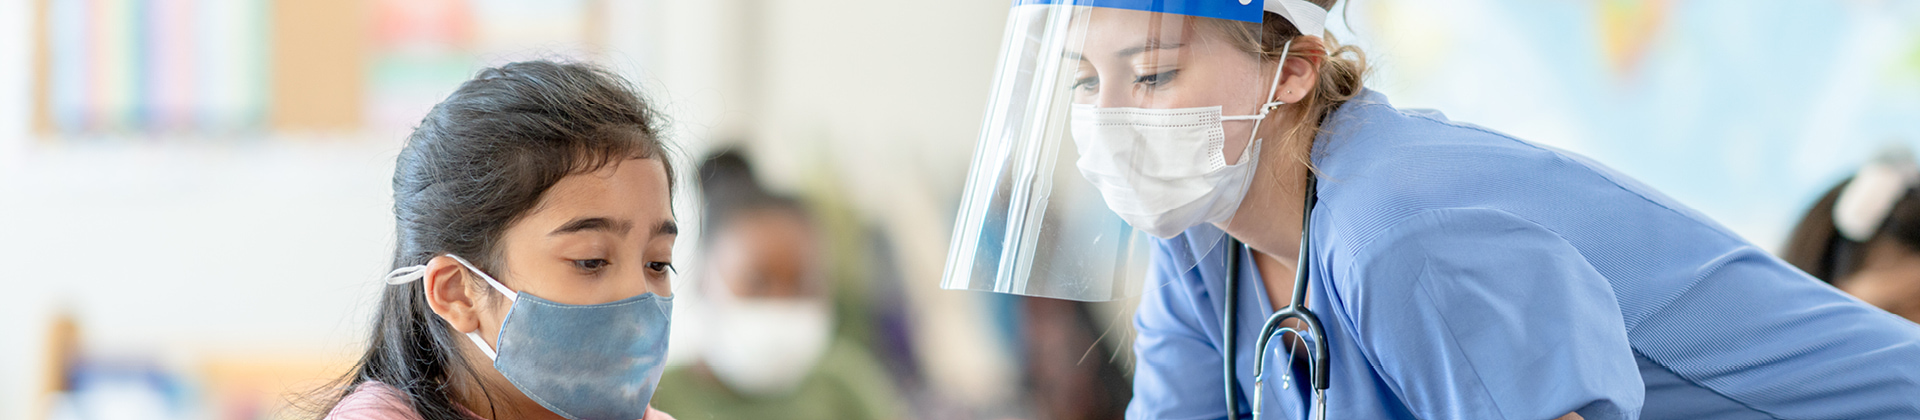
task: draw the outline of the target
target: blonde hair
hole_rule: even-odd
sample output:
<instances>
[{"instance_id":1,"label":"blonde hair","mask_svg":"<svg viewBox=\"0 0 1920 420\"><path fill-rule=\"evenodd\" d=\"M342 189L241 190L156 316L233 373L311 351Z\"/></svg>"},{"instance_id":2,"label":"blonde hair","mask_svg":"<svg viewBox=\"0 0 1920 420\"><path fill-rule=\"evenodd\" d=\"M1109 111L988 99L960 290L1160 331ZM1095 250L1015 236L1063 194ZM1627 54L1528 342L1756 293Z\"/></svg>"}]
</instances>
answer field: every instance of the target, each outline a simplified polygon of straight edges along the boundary
<instances>
[{"instance_id":1,"label":"blonde hair","mask_svg":"<svg viewBox=\"0 0 1920 420\"><path fill-rule=\"evenodd\" d=\"M1218 19L1200 19L1202 28L1225 36L1234 47L1265 60L1281 60L1288 57L1302 57L1317 65L1318 79L1310 92L1301 100L1278 110L1293 118L1293 126L1285 127L1278 144L1268 146L1280 146L1288 158L1312 168L1311 145L1326 117L1341 105L1359 95L1363 87L1363 79L1368 70L1365 54L1358 47L1342 45L1329 33L1317 34L1322 41L1318 43L1304 37L1293 24L1275 13L1265 13L1262 23L1242 22ZM1329 11L1337 0L1309 0ZM1288 51L1278 51L1289 42L1293 40Z\"/></svg>"}]
</instances>

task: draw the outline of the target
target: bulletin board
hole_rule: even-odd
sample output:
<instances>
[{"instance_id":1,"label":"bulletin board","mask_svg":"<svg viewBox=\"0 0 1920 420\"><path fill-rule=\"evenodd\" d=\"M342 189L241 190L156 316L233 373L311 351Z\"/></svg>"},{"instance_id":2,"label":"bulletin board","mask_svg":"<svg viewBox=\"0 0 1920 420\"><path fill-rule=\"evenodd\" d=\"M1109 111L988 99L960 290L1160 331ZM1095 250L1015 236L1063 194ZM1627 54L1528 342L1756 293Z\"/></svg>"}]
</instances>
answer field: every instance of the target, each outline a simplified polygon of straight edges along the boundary
<instances>
[{"instance_id":1,"label":"bulletin board","mask_svg":"<svg viewBox=\"0 0 1920 420\"><path fill-rule=\"evenodd\" d=\"M605 0L504 1L498 0L33 0L32 131L40 138L55 142L89 138L258 138L277 133L354 133L414 125L425 111L482 67L516 59L543 58L596 61L603 43Z\"/></svg>"}]
</instances>

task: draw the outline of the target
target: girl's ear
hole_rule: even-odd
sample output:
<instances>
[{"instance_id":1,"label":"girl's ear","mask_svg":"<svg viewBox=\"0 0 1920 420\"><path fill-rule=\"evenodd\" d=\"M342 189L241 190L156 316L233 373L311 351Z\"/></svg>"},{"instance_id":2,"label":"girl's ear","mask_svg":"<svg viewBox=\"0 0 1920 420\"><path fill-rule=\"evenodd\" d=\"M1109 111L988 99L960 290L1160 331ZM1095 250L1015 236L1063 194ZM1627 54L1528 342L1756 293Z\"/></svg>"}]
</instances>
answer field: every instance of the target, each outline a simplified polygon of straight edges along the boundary
<instances>
[{"instance_id":1,"label":"girl's ear","mask_svg":"<svg viewBox=\"0 0 1920 420\"><path fill-rule=\"evenodd\" d=\"M471 332L477 330L481 324L478 313L480 297L475 295L474 290L467 282L480 280L472 276L464 266L447 256L439 256L428 261L426 274L422 280L426 299L432 311L448 322L453 329L459 332Z\"/></svg>"}]
</instances>

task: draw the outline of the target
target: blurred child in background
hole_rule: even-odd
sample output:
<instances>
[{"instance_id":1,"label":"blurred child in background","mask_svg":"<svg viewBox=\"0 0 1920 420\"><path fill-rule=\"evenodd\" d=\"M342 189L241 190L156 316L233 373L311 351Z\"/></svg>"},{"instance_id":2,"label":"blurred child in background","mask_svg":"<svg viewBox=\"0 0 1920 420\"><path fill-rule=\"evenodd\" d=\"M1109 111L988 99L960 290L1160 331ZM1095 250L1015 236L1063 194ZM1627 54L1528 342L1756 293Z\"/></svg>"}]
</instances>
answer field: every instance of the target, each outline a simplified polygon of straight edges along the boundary
<instances>
[{"instance_id":1,"label":"blurred child in background","mask_svg":"<svg viewBox=\"0 0 1920 420\"><path fill-rule=\"evenodd\" d=\"M1890 148L1861 168L1857 173L1825 193L1793 230L1783 258L1808 273L1866 302L1913 321L1920 322L1920 196L1914 187L1920 186L1920 166L1916 165L1912 152L1904 148Z\"/></svg>"},{"instance_id":2,"label":"blurred child in background","mask_svg":"<svg viewBox=\"0 0 1920 420\"><path fill-rule=\"evenodd\" d=\"M667 370L654 404L668 412L700 413L703 419L880 419L900 417L899 397L884 367L860 344L837 337L828 260L811 216L797 200L768 193L755 182L749 165L739 153L728 151L709 158L698 170L705 204L704 279L698 286L704 303L699 312L705 321L699 363Z\"/></svg>"}]
</instances>

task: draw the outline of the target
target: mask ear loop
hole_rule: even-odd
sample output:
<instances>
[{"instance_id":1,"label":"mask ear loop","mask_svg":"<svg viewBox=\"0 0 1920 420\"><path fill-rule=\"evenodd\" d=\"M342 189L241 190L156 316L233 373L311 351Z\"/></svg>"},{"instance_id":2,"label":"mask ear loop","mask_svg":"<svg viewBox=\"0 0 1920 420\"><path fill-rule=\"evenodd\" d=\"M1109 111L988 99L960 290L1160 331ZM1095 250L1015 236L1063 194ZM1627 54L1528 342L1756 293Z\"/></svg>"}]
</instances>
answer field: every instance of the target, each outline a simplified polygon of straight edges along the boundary
<instances>
[{"instance_id":1,"label":"mask ear loop","mask_svg":"<svg viewBox=\"0 0 1920 420\"><path fill-rule=\"evenodd\" d=\"M427 275L427 266L423 264L394 269L384 277L385 284L394 285L401 285L420 280ZM517 302L517 292L507 288L502 284L463 258L453 254L445 254L482 279L490 286L507 297L510 302ZM490 360L497 360L497 353L479 334L477 330L464 333Z\"/></svg>"},{"instance_id":2,"label":"mask ear loop","mask_svg":"<svg viewBox=\"0 0 1920 420\"><path fill-rule=\"evenodd\" d=\"M1288 39L1283 45L1281 58L1277 64L1273 79L1270 85L1269 91L1265 98L1270 100L1262 105L1258 113L1253 115L1227 116L1221 117L1221 120L1226 121L1253 120L1254 125L1249 137L1247 151L1252 150L1254 143L1258 141L1260 125L1273 109L1285 104L1287 102L1276 100L1275 95L1284 70L1286 60L1290 53L1290 47L1292 39Z\"/></svg>"}]
</instances>

